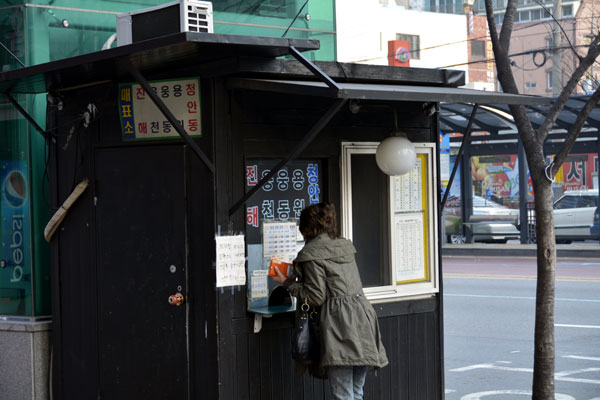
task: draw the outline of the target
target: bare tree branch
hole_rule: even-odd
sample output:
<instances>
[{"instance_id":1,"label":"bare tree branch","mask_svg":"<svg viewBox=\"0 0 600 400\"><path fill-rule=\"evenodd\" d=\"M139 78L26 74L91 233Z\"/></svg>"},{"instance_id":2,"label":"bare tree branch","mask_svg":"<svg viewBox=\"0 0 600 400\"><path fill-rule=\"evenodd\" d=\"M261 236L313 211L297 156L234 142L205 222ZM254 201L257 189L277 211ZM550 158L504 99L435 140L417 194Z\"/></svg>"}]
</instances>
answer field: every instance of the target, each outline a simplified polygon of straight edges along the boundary
<instances>
[{"instance_id":1,"label":"bare tree branch","mask_svg":"<svg viewBox=\"0 0 600 400\"><path fill-rule=\"evenodd\" d=\"M507 93L517 94L519 93L513 76L508 53L509 48L508 44L503 47L499 40L493 14L492 0L485 0L486 14L491 39L494 52L496 68L498 75L498 79L502 86L502 90ZM517 105L515 106L510 106L511 112L517 126L526 127L524 131L519 131L523 138L527 138L531 137L532 141L523 140L523 144L535 142L535 132L528 117L524 106ZM512 26L512 20L516 6L516 0L509 0L507 11L502 28L502 34L504 34L504 40L510 42L511 28L504 29L509 25ZM512 13L509 12L512 6ZM506 15L510 16L507 19Z\"/></svg>"},{"instance_id":2,"label":"bare tree branch","mask_svg":"<svg viewBox=\"0 0 600 400\"><path fill-rule=\"evenodd\" d=\"M541 0L534 0L536 4L537 4L543 8L545 12L549 15L560 29L564 38L566 39L571 49L575 56L576 57L581 61L582 57L577 53L575 47L570 40L569 37L565 31L561 24L543 3ZM555 45L552 47L555 48Z\"/></svg>"},{"instance_id":3,"label":"bare tree branch","mask_svg":"<svg viewBox=\"0 0 600 400\"><path fill-rule=\"evenodd\" d=\"M543 143L545 140L551 127L555 121L580 80L580 79L600 54L600 33L598 33L590 44L587 55L581 59L580 63L575 70L549 111L544 121L537 130L536 133L537 140Z\"/></svg>"},{"instance_id":4,"label":"bare tree branch","mask_svg":"<svg viewBox=\"0 0 600 400\"><path fill-rule=\"evenodd\" d=\"M510 46L510 42L514 21L514 17L516 13L517 0L508 0L507 6L503 21L499 39L500 39L500 44L507 54Z\"/></svg>"},{"instance_id":5,"label":"bare tree branch","mask_svg":"<svg viewBox=\"0 0 600 400\"><path fill-rule=\"evenodd\" d=\"M496 39L498 36L496 24L494 19L493 10L492 0L484 0L485 4L486 16L490 33L490 36L492 39L493 42L495 37Z\"/></svg>"},{"instance_id":6,"label":"bare tree branch","mask_svg":"<svg viewBox=\"0 0 600 400\"><path fill-rule=\"evenodd\" d=\"M570 152L574 144L590 113L595 107L600 99L600 87L598 87L588 100L585 105L580 111L573 125L569 128L565 142L554 159L551 174L553 176L557 173L560 167Z\"/></svg>"}]
</instances>

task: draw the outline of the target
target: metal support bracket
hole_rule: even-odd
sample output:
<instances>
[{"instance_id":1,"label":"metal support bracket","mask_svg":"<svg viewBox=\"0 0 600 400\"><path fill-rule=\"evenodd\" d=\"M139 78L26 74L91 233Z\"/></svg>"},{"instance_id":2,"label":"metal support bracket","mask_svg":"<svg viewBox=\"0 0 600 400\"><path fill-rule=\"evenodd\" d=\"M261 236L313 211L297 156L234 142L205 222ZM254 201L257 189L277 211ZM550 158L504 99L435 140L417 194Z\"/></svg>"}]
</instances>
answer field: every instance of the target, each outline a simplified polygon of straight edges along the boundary
<instances>
[{"instance_id":1,"label":"metal support bracket","mask_svg":"<svg viewBox=\"0 0 600 400\"><path fill-rule=\"evenodd\" d=\"M467 145L471 133L473 121L480 105L476 104L473 107L463 138L458 154L456 158L452 172L441 203L440 210L440 216L444 209L447 199L449 195L452 184L461 161L464 151L465 145Z\"/></svg>"},{"instance_id":2,"label":"metal support bracket","mask_svg":"<svg viewBox=\"0 0 600 400\"><path fill-rule=\"evenodd\" d=\"M258 333L261 331L262 327L262 319L265 318L269 318L273 316L269 314L260 314L256 313L255 315L254 313L254 327L253 331L254 333Z\"/></svg>"},{"instance_id":3,"label":"metal support bracket","mask_svg":"<svg viewBox=\"0 0 600 400\"><path fill-rule=\"evenodd\" d=\"M8 93L5 93L5 94L7 98L12 104L23 116L28 122L32 124L35 129L46 139L48 138L48 133L39 126L34 119L30 116L26 110L22 108L20 104Z\"/></svg>"},{"instance_id":4,"label":"metal support bracket","mask_svg":"<svg viewBox=\"0 0 600 400\"><path fill-rule=\"evenodd\" d=\"M185 130L181 124L166 105L152 89L148 82L136 67L132 64L130 60L125 59L124 64L128 71L136 81L140 84L151 99L170 123L174 127L178 133L190 147L195 154L202 160L211 173L215 173L215 168L213 164L196 143Z\"/></svg>"},{"instance_id":5,"label":"metal support bracket","mask_svg":"<svg viewBox=\"0 0 600 400\"><path fill-rule=\"evenodd\" d=\"M291 160L296 158L316 137L341 108L346 103L347 99L337 99L332 105L303 138L293 151L284 159L280 162L266 175L250 190L229 209L229 216L231 217L239 208L243 204L257 192L268 181Z\"/></svg>"},{"instance_id":6,"label":"metal support bracket","mask_svg":"<svg viewBox=\"0 0 600 400\"><path fill-rule=\"evenodd\" d=\"M294 46L290 46L291 55L295 58L321 80L329 87L337 92L339 91L339 87L336 82L313 63L301 54Z\"/></svg>"}]
</instances>

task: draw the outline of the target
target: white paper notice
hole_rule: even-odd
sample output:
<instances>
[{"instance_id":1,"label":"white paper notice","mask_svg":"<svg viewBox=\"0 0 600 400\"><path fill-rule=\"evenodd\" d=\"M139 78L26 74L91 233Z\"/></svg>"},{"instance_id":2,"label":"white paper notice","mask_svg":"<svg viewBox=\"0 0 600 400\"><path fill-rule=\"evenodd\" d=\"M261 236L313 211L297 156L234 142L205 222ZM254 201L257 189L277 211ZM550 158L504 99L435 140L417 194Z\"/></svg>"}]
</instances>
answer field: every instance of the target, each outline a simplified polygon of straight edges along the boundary
<instances>
[{"instance_id":1,"label":"white paper notice","mask_svg":"<svg viewBox=\"0 0 600 400\"><path fill-rule=\"evenodd\" d=\"M263 250L265 258L279 257L291 254L296 255L297 230L295 222L264 222L263 227Z\"/></svg>"},{"instance_id":2,"label":"white paper notice","mask_svg":"<svg viewBox=\"0 0 600 400\"><path fill-rule=\"evenodd\" d=\"M423 218L422 214L411 213L409 214L396 214L394 221L394 231L395 235L394 252L396 271L396 279L398 283L405 281L422 280L426 278L425 273L426 268L425 261L423 232Z\"/></svg>"},{"instance_id":3,"label":"white paper notice","mask_svg":"<svg viewBox=\"0 0 600 400\"><path fill-rule=\"evenodd\" d=\"M245 263L245 242L243 234L234 236L220 236L216 237L216 283L217 287L244 285L246 284Z\"/></svg>"},{"instance_id":4,"label":"white paper notice","mask_svg":"<svg viewBox=\"0 0 600 400\"><path fill-rule=\"evenodd\" d=\"M421 180L422 174L422 160L418 157L414 168L407 174L393 177L394 212L411 211L422 211L422 184Z\"/></svg>"},{"instance_id":5,"label":"white paper notice","mask_svg":"<svg viewBox=\"0 0 600 400\"><path fill-rule=\"evenodd\" d=\"M251 278L251 299L268 298L268 282L267 278L268 270L253 270Z\"/></svg>"}]
</instances>

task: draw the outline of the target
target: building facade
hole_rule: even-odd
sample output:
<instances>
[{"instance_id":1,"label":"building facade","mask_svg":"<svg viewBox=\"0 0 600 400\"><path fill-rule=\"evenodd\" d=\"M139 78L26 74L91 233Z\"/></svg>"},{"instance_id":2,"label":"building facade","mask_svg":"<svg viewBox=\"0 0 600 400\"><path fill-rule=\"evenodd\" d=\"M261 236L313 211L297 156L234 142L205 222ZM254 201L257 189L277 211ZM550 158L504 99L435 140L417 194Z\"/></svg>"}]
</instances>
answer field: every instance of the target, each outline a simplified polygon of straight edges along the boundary
<instances>
[{"instance_id":1,"label":"building facade","mask_svg":"<svg viewBox=\"0 0 600 400\"><path fill-rule=\"evenodd\" d=\"M407 57L409 67L436 68L450 68L467 72L468 54L467 23L465 15L456 15L435 13L410 9L392 2L383 3L379 0L360 1L356 0L338 1L336 7L337 19L337 50L338 61L382 65L388 65L396 55L390 53L389 43L397 40L408 42L409 49Z\"/></svg>"},{"instance_id":2,"label":"building facade","mask_svg":"<svg viewBox=\"0 0 600 400\"><path fill-rule=\"evenodd\" d=\"M560 15L555 12L553 2L547 0L541 4L526 0L519 0L509 54L513 63L513 71L516 83L520 93L547 96L557 95L576 68L578 57L586 54L589 43L598 30L598 18L600 14L600 3L594 0L572 1L562 1ZM573 94L582 94L591 93L597 86L599 72L597 67L591 67ZM499 0L494 11L496 23L501 24L505 14L506 0ZM560 21L561 31L558 40L555 36L554 17ZM553 65L556 59L559 62L557 66ZM559 88L553 87L558 84Z\"/></svg>"}]
</instances>

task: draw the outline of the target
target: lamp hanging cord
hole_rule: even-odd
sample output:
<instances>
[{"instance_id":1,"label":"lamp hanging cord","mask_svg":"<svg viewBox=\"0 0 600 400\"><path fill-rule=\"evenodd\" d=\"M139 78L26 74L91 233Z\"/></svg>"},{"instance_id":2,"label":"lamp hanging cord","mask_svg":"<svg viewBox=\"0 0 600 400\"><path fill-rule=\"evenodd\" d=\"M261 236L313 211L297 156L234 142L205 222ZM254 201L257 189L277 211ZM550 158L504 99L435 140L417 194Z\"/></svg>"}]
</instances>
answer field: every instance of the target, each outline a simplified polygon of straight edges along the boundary
<instances>
[{"instance_id":1,"label":"lamp hanging cord","mask_svg":"<svg viewBox=\"0 0 600 400\"><path fill-rule=\"evenodd\" d=\"M554 166L554 161L552 161L549 165L545 167L545 175L548 180L552 183L554 183L556 179L555 176L550 176L551 171L553 164Z\"/></svg>"},{"instance_id":2,"label":"lamp hanging cord","mask_svg":"<svg viewBox=\"0 0 600 400\"><path fill-rule=\"evenodd\" d=\"M291 27L295 22L307 4L309 0L306 0L305 2L299 10L298 12L282 36L282 38L284 38L290 29Z\"/></svg>"}]
</instances>

